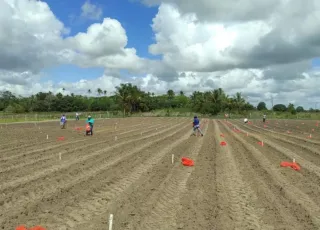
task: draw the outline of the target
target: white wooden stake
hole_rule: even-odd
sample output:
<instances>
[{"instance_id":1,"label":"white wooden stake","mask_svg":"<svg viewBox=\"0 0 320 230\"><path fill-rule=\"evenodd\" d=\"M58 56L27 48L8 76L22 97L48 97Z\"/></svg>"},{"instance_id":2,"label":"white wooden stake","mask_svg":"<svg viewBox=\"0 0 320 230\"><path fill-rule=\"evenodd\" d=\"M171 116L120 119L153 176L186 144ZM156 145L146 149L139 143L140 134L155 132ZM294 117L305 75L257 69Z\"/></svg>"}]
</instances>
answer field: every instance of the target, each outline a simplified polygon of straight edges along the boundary
<instances>
[{"instance_id":1,"label":"white wooden stake","mask_svg":"<svg viewBox=\"0 0 320 230\"><path fill-rule=\"evenodd\" d=\"M59 159L60 161L62 157L62 153L60 151L59 155Z\"/></svg>"},{"instance_id":2,"label":"white wooden stake","mask_svg":"<svg viewBox=\"0 0 320 230\"><path fill-rule=\"evenodd\" d=\"M296 162L294 157L293 160L294 164Z\"/></svg>"},{"instance_id":3,"label":"white wooden stake","mask_svg":"<svg viewBox=\"0 0 320 230\"><path fill-rule=\"evenodd\" d=\"M264 142L262 140L262 146L264 146Z\"/></svg>"},{"instance_id":4,"label":"white wooden stake","mask_svg":"<svg viewBox=\"0 0 320 230\"><path fill-rule=\"evenodd\" d=\"M312 135L310 133L309 137L312 138Z\"/></svg>"},{"instance_id":5,"label":"white wooden stake","mask_svg":"<svg viewBox=\"0 0 320 230\"><path fill-rule=\"evenodd\" d=\"M48 133L46 139L48 140Z\"/></svg>"},{"instance_id":6,"label":"white wooden stake","mask_svg":"<svg viewBox=\"0 0 320 230\"><path fill-rule=\"evenodd\" d=\"M109 230L112 230L113 224L113 214L110 214L109 219Z\"/></svg>"},{"instance_id":7,"label":"white wooden stake","mask_svg":"<svg viewBox=\"0 0 320 230\"><path fill-rule=\"evenodd\" d=\"M174 154L172 154L172 165L174 162Z\"/></svg>"}]
</instances>

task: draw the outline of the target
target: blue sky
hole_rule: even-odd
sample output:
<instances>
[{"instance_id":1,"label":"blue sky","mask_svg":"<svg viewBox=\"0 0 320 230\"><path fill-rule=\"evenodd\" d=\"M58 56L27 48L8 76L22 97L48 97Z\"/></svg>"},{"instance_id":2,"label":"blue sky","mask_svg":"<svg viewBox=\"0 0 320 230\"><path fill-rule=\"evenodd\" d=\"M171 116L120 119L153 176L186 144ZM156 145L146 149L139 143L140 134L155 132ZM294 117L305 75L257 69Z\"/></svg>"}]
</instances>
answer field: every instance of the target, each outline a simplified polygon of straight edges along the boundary
<instances>
[{"instance_id":1,"label":"blue sky","mask_svg":"<svg viewBox=\"0 0 320 230\"><path fill-rule=\"evenodd\" d=\"M75 0L45 0L51 10L60 21L64 23L65 27L69 28L70 32L69 36L73 36L79 32L86 32L87 28L92 24L102 22L103 18L108 17L118 20L122 25L126 31L128 39L128 43L127 47L134 47L137 51L138 56L150 59L159 59L159 57L151 55L148 51L148 46L153 43L154 43L153 38L154 35L151 26L152 20L157 13L158 9L157 7L146 7L140 3L127 0L90 0L90 3L102 8L103 12L102 18L99 20L91 20L80 17L81 13L81 7L85 1ZM83 69L73 65L63 65L58 67L48 68L43 71L46 77L41 80L46 81L51 78L55 82L59 82L62 80L69 82L76 81L84 78L89 79L93 79L99 77L103 74L104 70L103 68L93 68Z\"/></svg>"}]
</instances>

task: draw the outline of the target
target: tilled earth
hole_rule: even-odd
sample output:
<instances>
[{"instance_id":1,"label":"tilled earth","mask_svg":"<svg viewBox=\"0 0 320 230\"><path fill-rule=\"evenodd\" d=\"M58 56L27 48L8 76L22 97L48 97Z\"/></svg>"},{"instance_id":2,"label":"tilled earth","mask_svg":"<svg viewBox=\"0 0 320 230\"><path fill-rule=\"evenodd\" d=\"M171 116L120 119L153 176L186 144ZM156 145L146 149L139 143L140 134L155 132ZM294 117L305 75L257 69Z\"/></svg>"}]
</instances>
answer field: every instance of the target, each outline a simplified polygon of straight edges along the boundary
<instances>
[{"instance_id":1,"label":"tilled earth","mask_svg":"<svg viewBox=\"0 0 320 230\"><path fill-rule=\"evenodd\" d=\"M108 229L108 219L110 214L114 214L113 229L161 230L182 229L212 230L247 229L320 229L320 136L316 122L304 121L268 121L265 127L259 120L247 126L239 121L210 120L202 119L203 137L190 136L192 118L127 118L122 119L96 120L93 137L84 137L84 130L75 129L84 126L83 121L70 121L66 130L60 130L58 122L15 124L2 125L0 136L0 229L10 230L19 225L33 226L40 225L49 230L97 230ZM300 171L280 167L280 161L292 161L293 157L301 167ZM190 157L196 162L192 168L181 165L181 157ZM227 145L221 146L220 141L225 141ZM258 141L264 141L264 146L259 145ZM170 162L174 153L174 163Z\"/></svg>"}]
</instances>

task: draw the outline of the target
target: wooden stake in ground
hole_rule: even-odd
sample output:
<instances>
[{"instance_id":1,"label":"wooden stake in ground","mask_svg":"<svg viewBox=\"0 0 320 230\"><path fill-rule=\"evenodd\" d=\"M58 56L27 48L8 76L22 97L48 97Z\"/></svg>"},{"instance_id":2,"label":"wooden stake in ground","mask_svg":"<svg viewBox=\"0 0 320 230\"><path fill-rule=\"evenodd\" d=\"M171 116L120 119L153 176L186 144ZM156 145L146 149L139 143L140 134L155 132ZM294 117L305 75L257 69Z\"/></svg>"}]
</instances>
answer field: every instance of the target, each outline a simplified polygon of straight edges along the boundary
<instances>
[{"instance_id":1,"label":"wooden stake in ground","mask_svg":"<svg viewBox=\"0 0 320 230\"><path fill-rule=\"evenodd\" d=\"M113 214L110 214L109 219L109 230L112 230L113 224Z\"/></svg>"},{"instance_id":2,"label":"wooden stake in ground","mask_svg":"<svg viewBox=\"0 0 320 230\"><path fill-rule=\"evenodd\" d=\"M48 133L46 139L48 140Z\"/></svg>"},{"instance_id":3,"label":"wooden stake in ground","mask_svg":"<svg viewBox=\"0 0 320 230\"><path fill-rule=\"evenodd\" d=\"M174 154L172 154L172 165L174 162Z\"/></svg>"},{"instance_id":4,"label":"wooden stake in ground","mask_svg":"<svg viewBox=\"0 0 320 230\"><path fill-rule=\"evenodd\" d=\"M62 153L60 151L59 155L59 159L60 161L62 157Z\"/></svg>"}]
</instances>

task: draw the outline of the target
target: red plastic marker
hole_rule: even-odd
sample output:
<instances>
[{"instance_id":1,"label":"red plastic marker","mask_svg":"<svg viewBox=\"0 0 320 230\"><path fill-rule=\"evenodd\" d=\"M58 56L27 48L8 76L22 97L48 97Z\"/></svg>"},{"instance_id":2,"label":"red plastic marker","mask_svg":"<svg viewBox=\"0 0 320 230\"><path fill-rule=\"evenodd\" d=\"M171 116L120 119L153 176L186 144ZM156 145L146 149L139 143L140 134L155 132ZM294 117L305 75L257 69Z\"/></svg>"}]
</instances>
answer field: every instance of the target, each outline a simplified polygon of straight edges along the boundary
<instances>
[{"instance_id":1,"label":"red plastic marker","mask_svg":"<svg viewBox=\"0 0 320 230\"><path fill-rule=\"evenodd\" d=\"M182 157L181 161L182 159L182 164L185 166L194 166L194 161L192 159L184 157Z\"/></svg>"},{"instance_id":2,"label":"red plastic marker","mask_svg":"<svg viewBox=\"0 0 320 230\"><path fill-rule=\"evenodd\" d=\"M220 143L221 146L226 146L228 144L224 141L223 141L221 142Z\"/></svg>"},{"instance_id":3,"label":"red plastic marker","mask_svg":"<svg viewBox=\"0 0 320 230\"><path fill-rule=\"evenodd\" d=\"M295 170L298 171L302 168L295 162L281 162L280 166L283 167L290 167Z\"/></svg>"}]
</instances>

